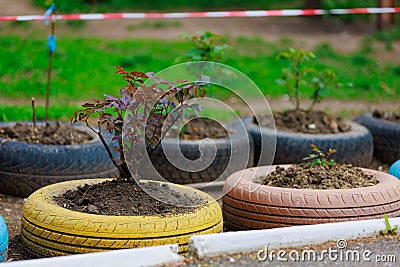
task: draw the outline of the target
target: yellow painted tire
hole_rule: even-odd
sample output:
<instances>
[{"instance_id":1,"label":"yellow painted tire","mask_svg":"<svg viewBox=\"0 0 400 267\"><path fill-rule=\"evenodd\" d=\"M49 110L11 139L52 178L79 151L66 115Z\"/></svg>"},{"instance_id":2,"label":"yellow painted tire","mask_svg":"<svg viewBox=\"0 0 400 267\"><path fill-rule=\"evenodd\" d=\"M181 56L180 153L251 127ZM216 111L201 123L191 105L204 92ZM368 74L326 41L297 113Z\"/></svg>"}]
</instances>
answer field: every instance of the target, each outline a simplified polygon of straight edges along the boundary
<instances>
[{"instance_id":1,"label":"yellow painted tire","mask_svg":"<svg viewBox=\"0 0 400 267\"><path fill-rule=\"evenodd\" d=\"M70 181L46 186L33 193L27 200L24 206L22 214L22 242L30 252L39 257L58 256L128 248L152 246L168 244L179 244L181 254L186 252L188 239L193 235L222 232L223 225L222 218L222 212L219 204L208 195L198 190L184 186L169 184L171 188L192 195L201 196L207 199L207 204L197 208L193 212L185 214L172 214L164 216L107 216L90 214L72 211L59 206L53 201L53 197L62 194L68 190L77 188L79 185L100 183L106 179L90 179L84 180Z\"/></svg>"}]
</instances>

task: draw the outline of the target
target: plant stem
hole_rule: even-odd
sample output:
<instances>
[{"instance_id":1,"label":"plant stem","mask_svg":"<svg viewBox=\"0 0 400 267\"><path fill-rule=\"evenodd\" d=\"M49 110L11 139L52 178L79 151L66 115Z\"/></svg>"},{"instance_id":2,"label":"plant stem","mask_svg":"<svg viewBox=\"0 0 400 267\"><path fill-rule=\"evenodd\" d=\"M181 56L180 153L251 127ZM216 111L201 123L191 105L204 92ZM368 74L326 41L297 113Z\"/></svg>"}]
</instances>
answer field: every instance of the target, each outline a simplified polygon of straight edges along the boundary
<instances>
[{"instance_id":1,"label":"plant stem","mask_svg":"<svg viewBox=\"0 0 400 267\"><path fill-rule=\"evenodd\" d=\"M116 160L115 160L109 147L106 142L102 133L101 130L100 124L98 124L98 128L99 130L97 131L87 123L86 122L86 126L99 136L100 139L103 145L106 149L108 155L114 165L118 170L120 173L121 178L129 178L130 176L129 170L127 167L119 165Z\"/></svg>"},{"instance_id":2,"label":"plant stem","mask_svg":"<svg viewBox=\"0 0 400 267\"><path fill-rule=\"evenodd\" d=\"M35 103L35 99L36 98L32 97L31 106L32 104L32 119L34 127L35 129L36 127L36 114Z\"/></svg>"},{"instance_id":3,"label":"plant stem","mask_svg":"<svg viewBox=\"0 0 400 267\"><path fill-rule=\"evenodd\" d=\"M122 121L124 121L123 114L120 110L117 111L118 117L118 119ZM123 149L122 136L121 139L118 139L118 143L120 151L123 151ZM120 153L120 158L121 162L125 163L125 158L124 153ZM120 127L121 129L122 132L123 125L122 123ZM128 170L127 174L130 174L129 170L127 169ZM100 128L100 125L99 126Z\"/></svg>"},{"instance_id":4,"label":"plant stem","mask_svg":"<svg viewBox=\"0 0 400 267\"><path fill-rule=\"evenodd\" d=\"M309 111L313 110L314 107L316 103L315 99L313 99L311 104L308 109Z\"/></svg>"},{"instance_id":5,"label":"plant stem","mask_svg":"<svg viewBox=\"0 0 400 267\"><path fill-rule=\"evenodd\" d=\"M299 70L300 64L302 57L300 57L296 63L295 70L296 70L295 75L295 109L298 110L300 109L299 90L299 84L301 76L300 69Z\"/></svg>"},{"instance_id":6,"label":"plant stem","mask_svg":"<svg viewBox=\"0 0 400 267\"><path fill-rule=\"evenodd\" d=\"M45 118L46 126L48 123L48 116L49 104L50 86L52 70L53 52L50 48L49 53L49 63L48 67L47 86L46 95L45 114ZM55 30L55 23L54 19L51 23L51 36L54 36ZM56 14L55 8L52 13L53 16L57 15Z\"/></svg>"},{"instance_id":7,"label":"plant stem","mask_svg":"<svg viewBox=\"0 0 400 267\"><path fill-rule=\"evenodd\" d=\"M50 86L51 79L52 67L52 63L53 53L51 50L49 53L49 64L48 69L47 86L46 96L45 113L45 118L46 126L48 123L48 116L49 104Z\"/></svg>"},{"instance_id":8,"label":"plant stem","mask_svg":"<svg viewBox=\"0 0 400 267\"><path fill-rule=\"evenodd\" d=\"M290 86L291 88L290 84L290 81L288 80L286 80L286 92L289 97L290 102L295 106L296 106L296 102L295 102L291 93Z\"/></svg>"},{"instance_id":9,"label":"plant stem","mask_svg":"<svg viewBox=\"0 0 400 267\"><path fill-rule=\"evenodd\" d=\"M158 147L161 143L165 136L164 134L164 136L160 136L160 141L152 148L151 148L147 151L149 156L150 155L158 148ZM169 130L176 122L180 116L181 115L177 116L173 122L169 124L165 132L165 135Z\"/></svg>"}]
</instances>

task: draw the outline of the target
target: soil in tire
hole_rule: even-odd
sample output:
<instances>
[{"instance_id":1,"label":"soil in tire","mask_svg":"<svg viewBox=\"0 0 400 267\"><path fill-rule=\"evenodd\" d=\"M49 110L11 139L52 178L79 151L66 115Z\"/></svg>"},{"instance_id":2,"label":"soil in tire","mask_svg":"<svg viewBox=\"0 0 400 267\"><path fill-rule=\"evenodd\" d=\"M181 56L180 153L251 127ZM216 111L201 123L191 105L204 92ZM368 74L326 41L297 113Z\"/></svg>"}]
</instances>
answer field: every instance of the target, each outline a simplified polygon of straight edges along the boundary
<instances>
[{"instance_id":1,"label":"soil in tire","mask_svg":"<svg viewBox=\"0 0 400 267\"><path fill-rule=\"evenodd\" d=\"M287 188L310 189L344 189L357 188L377 185L378 183L377 179L372 175L366 174L359 169L352 166L353 165L340 164L328 165L324 166L318 165L312 165L304 163L302 164L294 165L288 168L277 166L275 170L266 176L259 177L255 178L254 182L264 185Z\"/></svg>"},{"instance_id":2,"label":"soil in tire","mask_svg":"<svg viewBox=\"0 0 400 267\"><path fill-rule=\"evenodd\" d=\"M164 215L172 213L187 213L191 212L198 206L206 204L204 198L189 196L173 190L166 184L162 184L154 182L149 182L138 185L123 179L118 179L107 181L97 184L80 186L75 190L68 190L63 194L54 198L57 204L62 207L75 211L93 214L105 215L128 216L139 216ZM157 200L168 196L167 203Z\"/></svg>"},{"instance_id":3,"label":"soil in tire","mask_svg":"<svg viewBox=\"0 0 400 267\"><path fill-rule=\"evenodd\" d=\"M329 115L323 111L294 109L281 112L275 112L274 116L275 127L279 130L293 132L297 133L318 134L323 134L338 133L347 132L351 130L350 124L345 120L341 118L336 118ZM260 125L265 126L272 128L274 127L274 125L271 125L272 120L269 119L268 116L261 116L261 121ZM257 123L256 121L253 122Z\"/></svg>"},{"instance_id":4,"label":"soil in tire","mask_svg":"<svg viewBox=\"0 0 400 267\"><path fill-rule=\"evenodd\" d=\"M31 144L56 145L64 145L85 144L89 142L93 139L91 135L84 131L78 129L74 127L59 123L53 124L41 125L37 125L35 127L31 124L17 122L14 126L5 126L0 128L0 138L4 139L4 141L10 140L15 141Z\"/></svg>"}]
</instances>

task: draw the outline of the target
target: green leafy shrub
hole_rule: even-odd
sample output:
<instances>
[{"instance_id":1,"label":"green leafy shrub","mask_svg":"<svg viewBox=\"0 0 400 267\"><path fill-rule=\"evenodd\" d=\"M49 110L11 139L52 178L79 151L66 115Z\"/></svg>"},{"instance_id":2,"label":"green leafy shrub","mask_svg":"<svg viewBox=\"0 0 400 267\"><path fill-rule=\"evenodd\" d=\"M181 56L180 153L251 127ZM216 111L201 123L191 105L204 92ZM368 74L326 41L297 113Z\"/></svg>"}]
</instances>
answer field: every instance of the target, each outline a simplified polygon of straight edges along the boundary
<instances>
[{"instance_id":1,"label":"green leafy shrub","mask_svg":"<svg viewBox=\"0 0 400 267\"><path fill-rule=\"evenodd\" d=\"M221 44L220 36L209 31L204 31L206 32L201 32L197 35L191 35L187 33L183 33L181 36L187 40L192 41L194 47L184 54L183 57L178 58L177 61L213 61L217 62L221 60L224 56L226 51L231 48L226 44Z\"/></svg>"},{"instance_id":2,"label":"green leafy shrub","mask_svg":"<svg viewBox=\"0 0 400 267\"><path fill-rule=\"evenodd\" d=\"M95 100L82 105L83 108L74 112L71 122L81 122L98 135L115 167L119 170L121 178L126 178L133 182L138 181L138 173L130 173L125 157L122 134L125 121L129 127L125 133L134 150L136 146L144 140L148 154L152 153L160 143L163 137L160 130L169 114L175 107L179 108L180 114L182 110L188 107L183 103L190 98L198 98L204 95L203 89L195 83L190 83L186 81L179 81L178 86L171 82L162 80L151 73L147 73L136 71L128 72L118 65L116 73L122 75L128 84L120 90L120 97L116 97L104 94L104 100ZM109 147L104 138L102 131L102 126L106 128L108 132L114 135L113 140L118 140L118 146L113 147ZM97 129L90 124L91 118L97 116ZM112 150L119 152L119 158L114 158ZM144 84L147 79L151 79L153 83L149 85ZM171 125L167 125L168 129L178 119L180 115L178 115Z\"/></svg>"},{"instance_id":3,"label":"green leafy shrub","mask_svg":"<svg viewBox=\"0 0 400 267\"><path fill-rule=\"evenodd\" d=\"M285 87L287 95L288 95L290 100L294 105L296 110L300 109L300 89L307 86L313 89L313 93L310 97L312 101L309 109L313 108L315 104L319 103L329 87L338 87L339 85L336 81L337 79L335 73L329 69L324 69L320 71L314 68L308 67L303 67L304 62L315 59L315 54L309 51L291 48L278 54L276 58L278 60L282 59L288 61L288 67L282 69L281 77L275 82Z\"/></svg>"}]
</instances>

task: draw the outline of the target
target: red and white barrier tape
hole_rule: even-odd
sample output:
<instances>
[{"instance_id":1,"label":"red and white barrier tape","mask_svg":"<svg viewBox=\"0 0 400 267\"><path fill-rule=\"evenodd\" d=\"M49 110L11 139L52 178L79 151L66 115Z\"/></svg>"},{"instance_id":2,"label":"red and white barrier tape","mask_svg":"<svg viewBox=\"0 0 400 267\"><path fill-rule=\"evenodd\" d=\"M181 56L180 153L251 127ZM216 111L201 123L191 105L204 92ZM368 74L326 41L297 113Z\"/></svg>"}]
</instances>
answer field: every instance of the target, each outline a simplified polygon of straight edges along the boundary
<instances>
[{"instance_id":1,"label":"red and white barrier tape","mask_svg":"<svg viewBox=\"0 0 400 267\"><path fill-rule=\"evenodd\" d=\"M73 14L57 15L56 20L93 20L116 19L133 19L156 18L170 19L185 18L236 17L261 17L284 16L309 16L331 14L335 15L348 14L368 14L391 13L400 13L400 8L353 8L349 9L299 9L277 10L265 10L243 11L231 11L209 12L194 12L172 13L117 13ZM23 15L21 16L0 16L0 21L21 21L44 20L44 16L38 15Z\"/></svg>"}]
</instances>

